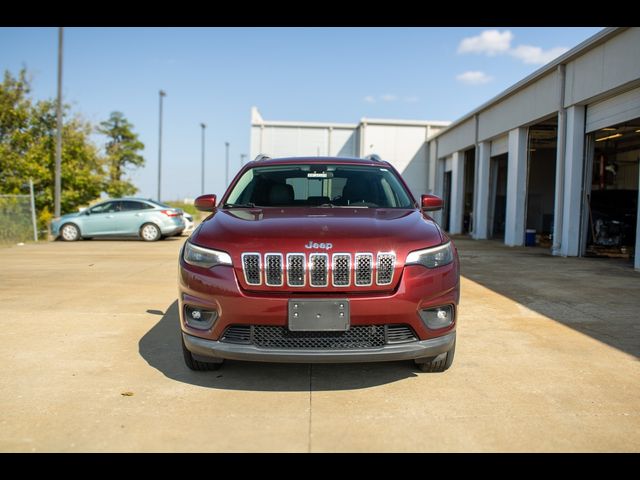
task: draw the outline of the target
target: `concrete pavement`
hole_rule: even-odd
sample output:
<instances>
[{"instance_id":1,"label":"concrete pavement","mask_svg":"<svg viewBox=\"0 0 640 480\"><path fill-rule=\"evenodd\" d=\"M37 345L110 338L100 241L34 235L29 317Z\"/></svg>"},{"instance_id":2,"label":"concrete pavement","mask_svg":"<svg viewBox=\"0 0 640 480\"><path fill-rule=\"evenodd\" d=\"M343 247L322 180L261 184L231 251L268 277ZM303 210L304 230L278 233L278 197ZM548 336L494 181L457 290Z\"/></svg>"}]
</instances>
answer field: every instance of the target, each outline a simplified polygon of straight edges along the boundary
<instances>
[{"instance_id":1,"label":"concrete pavement","mask_svg":"<svg viewBox=\"0 0 640 480\"><path fill-rule=\"evenodd\" d=\"M551 258L539 249L509 248L495 243L458 240L464 274L456 356L452 368L443 374L419 373L409 362L333 365L302 365L229 362L218 372L191 372L183 365L178 334L176 294L177 253L185 237L153 243L137 241L104 241L58 242L0 248L0 452L89 452L208 451L212 452L531 451L640 451L640 275L618 261Z\"/></svg>"}]
</instances>

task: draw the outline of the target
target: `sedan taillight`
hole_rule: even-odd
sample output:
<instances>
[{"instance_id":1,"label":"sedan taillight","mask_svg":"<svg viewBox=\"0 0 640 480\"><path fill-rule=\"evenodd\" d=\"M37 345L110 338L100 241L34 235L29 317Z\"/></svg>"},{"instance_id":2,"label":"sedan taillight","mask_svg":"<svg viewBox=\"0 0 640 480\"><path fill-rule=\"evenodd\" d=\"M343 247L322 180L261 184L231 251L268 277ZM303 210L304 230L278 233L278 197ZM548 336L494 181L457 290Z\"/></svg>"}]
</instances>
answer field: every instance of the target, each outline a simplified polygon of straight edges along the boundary
<instances>
[{"instance_id":1,"label":"sedan taillight","mask_svg":"<svg viewBox=\"0 0 640 480\"><path fill-rule=\"evenodd\" d=\"M161 210L161 214L162 213L170 217L182 216L181 215L183 214L181 212L173 210Z\"/></svg>"}]
</instances>

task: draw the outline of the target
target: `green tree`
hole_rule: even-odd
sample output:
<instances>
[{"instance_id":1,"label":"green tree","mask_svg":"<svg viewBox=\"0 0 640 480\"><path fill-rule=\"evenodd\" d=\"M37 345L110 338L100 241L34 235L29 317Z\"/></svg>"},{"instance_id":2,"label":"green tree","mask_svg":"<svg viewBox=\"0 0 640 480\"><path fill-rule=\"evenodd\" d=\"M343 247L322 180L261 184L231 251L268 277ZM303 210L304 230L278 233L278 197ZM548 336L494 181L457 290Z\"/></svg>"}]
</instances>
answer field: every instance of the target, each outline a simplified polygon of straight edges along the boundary
<instances>
[{"instance_id":1,"label":"green tree","mask_svg":"<svg viewBox=\"0 0 640 480\"><path fill-rule=\"evenodd\" d=\"M104 190L111 196L116 197L135 194L137 189L130 181L123 179L126 167L139 167L144 165L146 159L138 153L144 148L144 144L138 140L138 135L132 131L134 127L124 116L121 112L111 112L109 119L100 123L97 131L107 136L109 140L106 145L106 150L108 170L108 182Z\"/></svg>"},{"instance_id":2,"label":"green tree","mask_svg":"<svg viewBox=\"0 0 640 480\"><path fill-rule=\"evenodd\" d=\"M0 193L11 194L25 194L25 183L32 177L36 194L36 206L40 229L44 229L50 220L54 209L54 184L56 117L56 102L52 100L35 102L28 96L30 88L25 69L15 78L7 70L0 86ZM105 185L104 161L95 145L90 141L91 125L77 116L65 118L62 131L61 198L61 213L69 213L99 197ZM68 106L64 105L64 117L68 117Z\"/></svg>"}]
</instances>

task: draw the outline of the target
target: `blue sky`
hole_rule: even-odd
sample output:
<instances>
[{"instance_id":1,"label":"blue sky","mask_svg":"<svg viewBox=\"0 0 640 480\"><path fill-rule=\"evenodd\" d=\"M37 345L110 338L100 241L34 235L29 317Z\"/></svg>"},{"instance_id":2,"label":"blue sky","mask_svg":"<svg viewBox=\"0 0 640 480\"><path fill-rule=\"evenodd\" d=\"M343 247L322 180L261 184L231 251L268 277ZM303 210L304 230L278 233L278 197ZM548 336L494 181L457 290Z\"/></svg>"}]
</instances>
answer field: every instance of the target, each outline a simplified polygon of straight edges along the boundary
<instances>
[{"instance_id":1,"label":"blue sky","mask_svg":"<svg viewBox=\"0 0 640 480\"><path fill-rule=\"evenodd\" d=\"M155 198L157 187L158 129L158 90L165 90L163 125L163 169L162 196L164 200L194 197L200 193L201 122L206 123L206 191L221 194L224 187L224 141L230 142L231 175L240 168L240 154L249 154L250 110L255 104L266 120L318 121L355 123L362 117L435 120L455 120L535 70L561 52L570 49L599 31L599 27L364 28L65 28L63 96L73 111L96 124L117 109L125 114L145 145L146 167L130 173L142 196ZM0 28L0 67L15 74L24 66L32 75L32 91L34 98L52 98L56 95L57 28Z\"/></svg>"}]
</instances>

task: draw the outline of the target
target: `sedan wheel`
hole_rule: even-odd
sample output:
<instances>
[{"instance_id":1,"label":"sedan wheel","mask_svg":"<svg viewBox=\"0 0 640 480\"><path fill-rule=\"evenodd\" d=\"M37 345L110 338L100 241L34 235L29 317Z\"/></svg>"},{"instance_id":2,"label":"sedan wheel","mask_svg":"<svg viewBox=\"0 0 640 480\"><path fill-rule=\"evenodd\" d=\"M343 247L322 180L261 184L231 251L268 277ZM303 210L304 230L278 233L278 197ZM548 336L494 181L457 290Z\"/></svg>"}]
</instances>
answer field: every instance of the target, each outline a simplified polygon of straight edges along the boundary
<instances>
[{"instance_id":1,"label":"sedan wheel","mask_svg":"<svg viewBox=\"0 0 640 480\"><path fill-rule=\"evenodd\" d=\"M143 226L141 230L141 236L143 240L148 241L158 241L161 237L161 232L159 228L154 224L148 223Z\"/></svg>"},{"instance_id":2,"label":"sedan wheel","mask_svg":"<svg viewBox=\"0 0 640 480\"><path fill-rule=\"evenodd\" d=\"M61 236L64 241L77 241L80 237L80 232L77 226L73 224L65 224L61 230Z\"/></svg>"}]
</instances>

